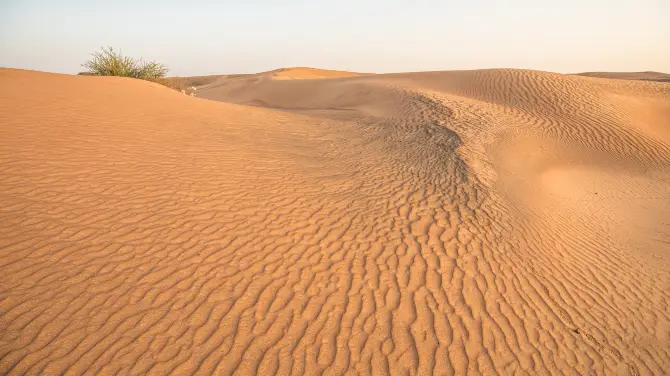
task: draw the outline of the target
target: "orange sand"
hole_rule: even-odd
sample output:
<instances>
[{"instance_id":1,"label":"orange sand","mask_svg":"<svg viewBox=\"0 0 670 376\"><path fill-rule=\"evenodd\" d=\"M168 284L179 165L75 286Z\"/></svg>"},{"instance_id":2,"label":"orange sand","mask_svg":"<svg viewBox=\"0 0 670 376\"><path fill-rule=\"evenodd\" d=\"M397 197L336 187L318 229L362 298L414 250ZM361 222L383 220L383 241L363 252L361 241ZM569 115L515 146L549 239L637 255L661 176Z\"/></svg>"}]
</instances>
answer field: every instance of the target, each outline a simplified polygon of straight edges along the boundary
<instances>
[{"instance_id":1,"label":"orange sand","mask_svg":"<svg viewBox=\"0 0 670 376\"><path fill-rule=\"evenodd\" d=\"M351 75L300 68L236 77L221 76L198 89L196 99L152 83L124 78L72 76L6 69L0 70L0 373L13 375L90 374L173 374L522 375L662 375L670 366L670 84L573 76L522 70L487 70L378 75Z\"/></svg>"}]
</instances>

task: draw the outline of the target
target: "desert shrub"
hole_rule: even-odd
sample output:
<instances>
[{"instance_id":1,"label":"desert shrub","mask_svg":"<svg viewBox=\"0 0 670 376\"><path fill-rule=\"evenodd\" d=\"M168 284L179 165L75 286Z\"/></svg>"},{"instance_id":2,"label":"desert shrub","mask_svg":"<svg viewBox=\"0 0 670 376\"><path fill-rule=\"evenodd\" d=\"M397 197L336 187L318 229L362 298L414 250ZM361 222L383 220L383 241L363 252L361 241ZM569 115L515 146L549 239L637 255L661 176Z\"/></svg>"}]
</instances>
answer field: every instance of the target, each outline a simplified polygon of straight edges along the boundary
<instances>
[{"instance_id":1,"label":"desert shrub","mask_svg":"<svg viewBox=\"0 0 670 376\"><path fill-rule=\"evenodd\" d=\"M124 56L119 52L115 51L111 46L107 48L102 48L102 52L94 52L91 59L85 62L82 66L88 69L88 74L98 76L118 76L135 78L156 81L164 78L168 70L165 65L155 62L145 62L140 59Z\"/></svg>"}]
</instances>

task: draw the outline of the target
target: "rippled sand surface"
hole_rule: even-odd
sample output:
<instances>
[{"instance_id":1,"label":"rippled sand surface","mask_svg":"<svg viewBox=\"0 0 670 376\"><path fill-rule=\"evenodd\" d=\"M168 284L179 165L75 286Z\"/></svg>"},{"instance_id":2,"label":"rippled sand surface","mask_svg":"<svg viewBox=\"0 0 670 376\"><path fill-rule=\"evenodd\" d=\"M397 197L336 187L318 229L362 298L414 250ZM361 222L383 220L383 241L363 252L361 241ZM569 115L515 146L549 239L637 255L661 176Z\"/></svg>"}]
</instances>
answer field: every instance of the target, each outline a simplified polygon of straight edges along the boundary
<instances>
[{"instance_id":1,"label":"rippled sand surface","mask_svg":"<svg viewBox=\"0 0 670 376\"><path fill-rule=\"evenodd\" d=\"M525 70L494 70L358 75L301 68L212 80L192 98L153 83L122 78L72 76L6 69L0 70L0 373L12 375L138 374L515 375L663 375L670 365L670 84L573 76Z\"/></svg>"}]
</instances>

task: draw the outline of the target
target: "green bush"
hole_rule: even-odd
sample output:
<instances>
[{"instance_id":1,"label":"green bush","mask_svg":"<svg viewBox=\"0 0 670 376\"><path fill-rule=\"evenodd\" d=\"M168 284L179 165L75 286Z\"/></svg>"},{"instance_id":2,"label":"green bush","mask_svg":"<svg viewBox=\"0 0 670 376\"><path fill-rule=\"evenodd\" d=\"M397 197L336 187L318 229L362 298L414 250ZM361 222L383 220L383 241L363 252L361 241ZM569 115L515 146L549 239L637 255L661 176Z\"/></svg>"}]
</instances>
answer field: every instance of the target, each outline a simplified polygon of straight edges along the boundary
<instances>
[{"instance_id":1,"label":"green bush","mask_svg":"<svg viewBox=\"0 0 670 376\"><path fill-rule=\"evenodd\" d=\"M140 59L124 56L119 52L114 51L113 47L103 48L101 52L96 52L92 54L92 59L81 65L89 70L86 74L98 76L118 76L135 78L149 80L155 80L162 79L168 71L167 67L162 64L154 62L144 62Z\"/></svg>"}]
</instances>

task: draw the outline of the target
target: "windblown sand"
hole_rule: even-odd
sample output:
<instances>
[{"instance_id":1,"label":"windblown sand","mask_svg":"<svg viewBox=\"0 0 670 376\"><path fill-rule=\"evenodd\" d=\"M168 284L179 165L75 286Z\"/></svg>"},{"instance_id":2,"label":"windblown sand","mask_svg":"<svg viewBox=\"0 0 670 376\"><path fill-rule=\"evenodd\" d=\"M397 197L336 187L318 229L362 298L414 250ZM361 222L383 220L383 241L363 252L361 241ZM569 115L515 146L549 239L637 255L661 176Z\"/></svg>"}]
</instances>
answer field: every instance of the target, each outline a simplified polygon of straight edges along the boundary
<instances>
[{"instance_id":1,"label":"windblown sand","mask_svg":"<svg viewBox=\"0 0 670 376\"><path fill-rule=\"evenodd\" d=\"M153 83L123 78L71 76L6 69L0 70L0 373L12 375L101 374L141 374L514 375L663 375L670 370L670 84L573 76L523 70L491 70L348 76L302 68L234 78L222 77L199 89L195 99Z\"/></svg>"}]
</instances>

